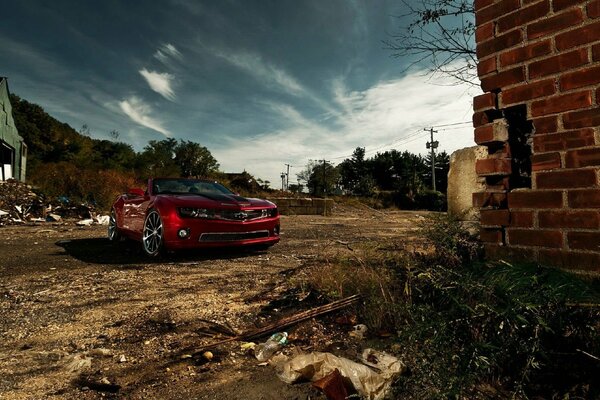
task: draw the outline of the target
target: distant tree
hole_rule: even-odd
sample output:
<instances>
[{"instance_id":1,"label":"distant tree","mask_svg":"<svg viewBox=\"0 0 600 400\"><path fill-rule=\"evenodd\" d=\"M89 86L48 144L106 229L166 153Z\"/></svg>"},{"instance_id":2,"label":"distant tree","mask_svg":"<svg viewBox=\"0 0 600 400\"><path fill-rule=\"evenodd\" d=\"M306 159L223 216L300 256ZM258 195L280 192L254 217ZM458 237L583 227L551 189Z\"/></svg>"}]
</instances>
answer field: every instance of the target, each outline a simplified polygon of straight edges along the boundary
<instances>
[{"instance_id":1,"label":"distant tree","mask_svg":"<svg viewBox=\"0 0 600 400\"><path fill-rule=\"evenodd\" d=\"M194 142L181 140L174 148L174 162L178 165L182 177L207 177L217 171L218 171L219 165L217 161L206 147Z\"/></svg>"},{"instance_id":2,"label":"distant tree","mask_svg":"<svg viewBox=\"0 0 600 400\"><path fill-rule=\"evenodd\" d=\"M352 156L350 159L346 159L338 166L340 175L340 183L344 189L355 195L364 196L370 196L373 192L375 183L368 169L368 163L365 159L365 148L357 147L354 151Z\"/></svg>"},{"instance_id":3,"label":"distant tree","mask_svg":"<svg viewBox=\"0 0 600 400\"><path fill-rule=\"evenodd\" d=\"M302 193L304 186L301 184L295 183L297 184L291 183L290 182L288 189L290 192L300 194L298 193Z\"/></svg>"},{"instance_id":4,"label":"distant tree","mask_svg":"<svg viewBox=\"0 0 600 400\"><path fill-rule=\"evenodd\" d=\"M145 177L155 177L180 176L180 169L175 160L175 150L178 144L176 139L169 138L160 141L152 140L145 146L143 152L139 155L137 163L138 175Z\"/></svg>"},{"instance_id":5,"label":"distant tree","mask_svg":"<svg viewBox=\"0 0 600 400\"><path fill-rule=\"evenodd\" d=\"M409 20L398 32L392 34L390 38L383 41L387 49L392 51L393 57L412 60L407 69L417 64L426 65L430 73L441 73L449 76L460 82L475 84L477 59L474 46L474 35L475 29L473 0L427 0L415 1L401 0L408 12L398 17L402 20Z\"/></svg>"},{"instance_id":6,"label":"distant tree","mask_svg":"<svg viewBox=\"0 0 600 400\"><path fill-rule=\"evenodd\" d=\"M339 169L328 162L324 162L310 161L304 170L297 174L298 179L306 182L308 190L311 195L321 196L334 193L339 181Z\"/></svg>"}]
</instances>

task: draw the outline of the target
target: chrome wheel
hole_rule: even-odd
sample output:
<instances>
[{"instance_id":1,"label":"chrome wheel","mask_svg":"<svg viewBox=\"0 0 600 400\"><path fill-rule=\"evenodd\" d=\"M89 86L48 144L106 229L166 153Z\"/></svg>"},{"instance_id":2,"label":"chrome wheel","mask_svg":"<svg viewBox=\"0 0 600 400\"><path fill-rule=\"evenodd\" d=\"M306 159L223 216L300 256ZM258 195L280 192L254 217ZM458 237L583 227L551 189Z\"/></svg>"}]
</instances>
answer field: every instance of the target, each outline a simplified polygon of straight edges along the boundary
<instances>
[{"instance_id":1,"label":"chrome wheel","mask_svg":"<svg viewBox=\"0 0 600 400\"><path fill-rule=\"evenodd\" d=\"M158 255L161 249L163 240L163 225L160 216L157 211L152 210L147 214L144 224L142 241L144 250L148 255L153 256Z\"/></svg>"},{"instance_id":2,"label":"chrome wheel","mask_svg":"<svg viewBox=\"0 0 600 400\"><path fill-rule=\"evenodd\" d=\"M114 209L112 209L110 214L108 228L108 237L110 241L116 241L120 239L120 233L118 229L116 218L116 214Z\"/></svg>"}]
</instances>

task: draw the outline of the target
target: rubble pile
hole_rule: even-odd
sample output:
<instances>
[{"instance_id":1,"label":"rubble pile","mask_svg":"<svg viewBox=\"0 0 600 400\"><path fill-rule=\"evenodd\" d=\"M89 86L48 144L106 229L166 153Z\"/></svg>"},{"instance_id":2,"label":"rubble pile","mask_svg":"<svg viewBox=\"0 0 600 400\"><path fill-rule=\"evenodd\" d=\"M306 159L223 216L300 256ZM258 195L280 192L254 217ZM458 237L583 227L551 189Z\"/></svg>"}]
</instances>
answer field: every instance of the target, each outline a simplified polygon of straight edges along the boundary
<instances>
[{"instance_id":1,"label":"rubble pile","mask_svg":"<svg viewBox=\"0 0 600 400\"><path fill-rule=\"evenodd\" d=\"M93 206L85 204L74 204L70 202L68 198L63 197L51 200L42 195L36 194L31 186L15 180L10 180L6 181L0 181L0 226L18 224L29 222L60 222L65 218L89 220L92 221L88 225L95 223L104 225L108 224L108 216L96 215Z\"/></svg>"},{"instance_id":2,"label":"rubble pile","mask_svg":"<svg viewBox=\"0 0 600 400\"><path fill-rule=\"evenodd\" d=\"M32 191L32 187L24 183L13 180L9 180L4 182L0 182L0 226L8 224L19 223L29 220L39 218L44 218L45 212L44 200Z\"/></svg>"}]
</instances>

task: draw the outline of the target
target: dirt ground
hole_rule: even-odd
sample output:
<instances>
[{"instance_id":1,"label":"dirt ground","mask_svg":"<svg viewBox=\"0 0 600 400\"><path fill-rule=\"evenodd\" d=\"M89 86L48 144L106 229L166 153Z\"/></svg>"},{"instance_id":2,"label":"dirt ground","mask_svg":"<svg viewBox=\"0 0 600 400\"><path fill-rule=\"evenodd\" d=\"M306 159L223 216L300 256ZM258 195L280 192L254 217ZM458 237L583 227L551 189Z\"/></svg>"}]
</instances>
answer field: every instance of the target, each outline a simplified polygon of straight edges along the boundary
<instances>
[{"instance_id":1,"label":"dirt ground","mask_svg":"<svg viewBox=\"0 0 600 400\"><path fill-rule=\"evenodd\" d=\"M108 243L104 226L78 227L72 222L0 227L0 399L95 399L99 398L214 399L325 399L308 383L289 385L279 381L272 366L261 366L255 358L241 351L239 341L216 347L212 361L188 357L204 345L226 337L214 330L224 325L240 332L274 321L284 315L282 298L298 280L299 271L318 267L330 257L342 252L350 252L353 245L365 241L390 239L412 241L416 222L423 218L424 213L394 211L386 212L337 206L333 216L282 216L282 241L267 251L224 250L171 254L155 260L145 258L136 242ZM350 353L364 345L347 337L348 328L333 324L333 316L311 320L290 329L291 341L285 352L314 350Z\"/></svg>"}]
</instances>

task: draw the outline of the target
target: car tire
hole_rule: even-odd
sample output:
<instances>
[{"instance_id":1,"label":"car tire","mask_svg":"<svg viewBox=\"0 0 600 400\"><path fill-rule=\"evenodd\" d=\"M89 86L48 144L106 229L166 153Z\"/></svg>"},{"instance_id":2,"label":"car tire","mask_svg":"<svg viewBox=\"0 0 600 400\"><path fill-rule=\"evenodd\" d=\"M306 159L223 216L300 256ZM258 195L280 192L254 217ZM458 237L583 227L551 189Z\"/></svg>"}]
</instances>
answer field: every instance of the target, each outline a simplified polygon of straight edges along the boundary
<instances>
[{"instance_id":1,"label":"car tire","mask_svg":"<svg viewBox=\"0 0 600 400\"><path fill-rule=\"evenodd\" d=\"M121 238L121 233L118 227L116 216L116 212L114 208L111 211L109 218L109 222L107 232L108 235L108 239L112 242L116 242L120 240Z\"/></svg>"},{"instance_id":2,"label":"car tire","mask_svg":"<svg viewBox=\"0 0 600 400\"><path fill-rule=\"evenodd\" d=\"M142 246L144 251L148 256L155 257L159 255L163 249L164 239L164 231L162 221L159 213L154 209L149 211L145 219L142 234Z\"/></svg>"}]
</instances>

